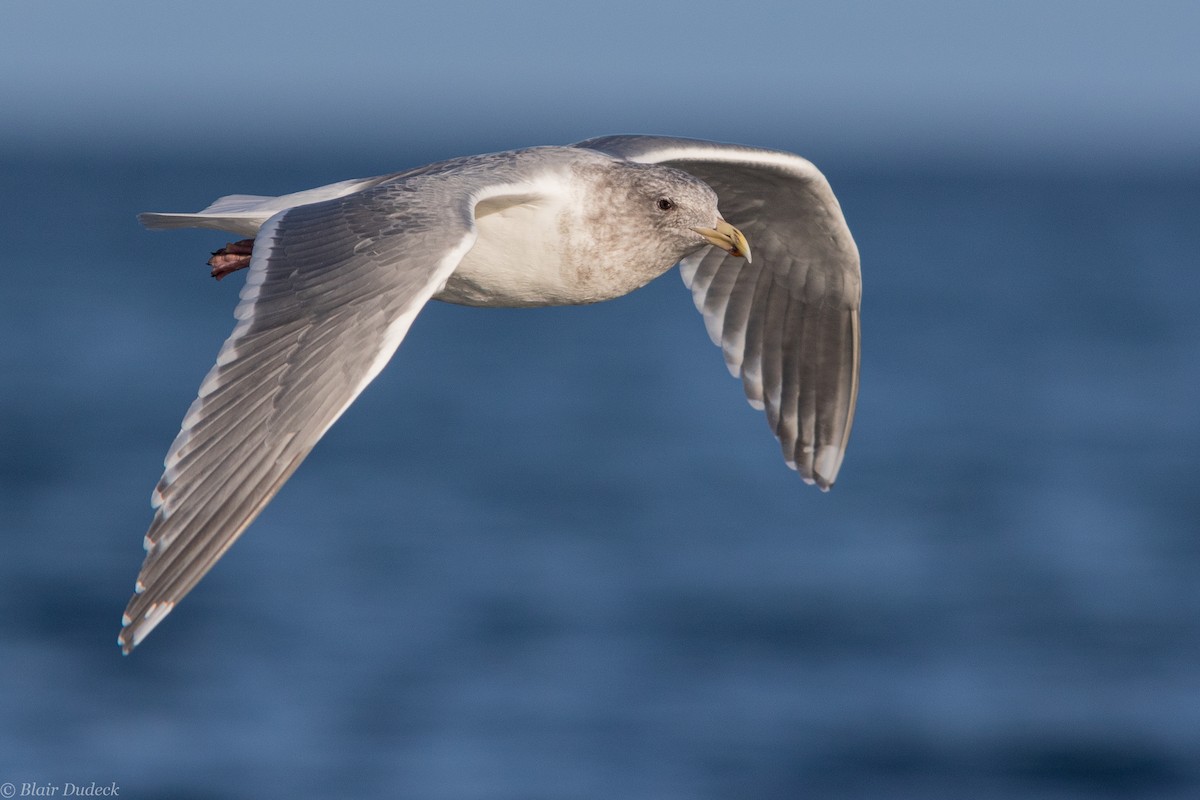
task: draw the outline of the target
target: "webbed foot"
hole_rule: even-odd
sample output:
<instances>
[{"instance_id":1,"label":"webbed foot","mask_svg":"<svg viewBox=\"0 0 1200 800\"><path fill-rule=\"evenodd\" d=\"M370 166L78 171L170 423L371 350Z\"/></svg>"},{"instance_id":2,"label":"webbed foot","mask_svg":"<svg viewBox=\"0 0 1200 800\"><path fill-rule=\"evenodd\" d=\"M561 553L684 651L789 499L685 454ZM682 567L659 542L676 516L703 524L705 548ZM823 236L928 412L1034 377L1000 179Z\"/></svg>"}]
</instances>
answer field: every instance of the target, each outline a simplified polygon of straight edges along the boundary
<instances>
[{"instance_id":1,"label":"webbed foot","mask_svg":"<svg viewBox=\"0 0 1200 800\"><path fill-rule=\"evenodd\" d=\"M254 241L253 239L244 239L237 242L229 243L224 247L212 253L212 257L206 263L212 268L211 275L218 280L233 272L246 268L250 265Z\"/></svg>"}]
</instances>

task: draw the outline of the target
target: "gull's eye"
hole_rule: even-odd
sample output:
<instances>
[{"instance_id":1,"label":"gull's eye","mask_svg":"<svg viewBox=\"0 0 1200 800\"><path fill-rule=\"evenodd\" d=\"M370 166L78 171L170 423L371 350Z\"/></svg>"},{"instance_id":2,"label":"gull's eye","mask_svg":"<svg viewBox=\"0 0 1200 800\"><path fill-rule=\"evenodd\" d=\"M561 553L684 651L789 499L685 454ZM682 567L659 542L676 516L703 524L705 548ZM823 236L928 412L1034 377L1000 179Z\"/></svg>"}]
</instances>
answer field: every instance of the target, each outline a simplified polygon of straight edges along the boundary
<instances>
[{"instance_id":1,"label":"gull's eye","mask_svg":"<svg viewBox=\"0 0 1200 800\"><path fill-rule=\"evenodd\" d=\"M661 211L669 211L675 209L675 203L668 198L664 197L658 199L655 206Z\"/></svg>"}]
</instances>

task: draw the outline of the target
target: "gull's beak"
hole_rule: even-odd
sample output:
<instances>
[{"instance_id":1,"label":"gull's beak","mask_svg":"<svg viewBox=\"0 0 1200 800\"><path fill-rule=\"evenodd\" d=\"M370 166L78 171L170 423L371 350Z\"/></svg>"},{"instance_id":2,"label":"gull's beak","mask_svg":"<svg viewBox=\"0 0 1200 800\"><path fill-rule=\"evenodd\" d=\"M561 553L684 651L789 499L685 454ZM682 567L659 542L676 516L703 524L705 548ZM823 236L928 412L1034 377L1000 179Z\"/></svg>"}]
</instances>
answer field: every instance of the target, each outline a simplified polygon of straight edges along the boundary
<instances>
[{"instance_id":1,"label":"gull's beak","mask_svg":"<svg viewBox=\"0 0 1200 800\"><path fill-rule=\"evenodd\" d=\"M748 263L752 260L749 246L745 236L738 229L719 217L715 229L697 227L691 229L701 235L713 245L726 251L735 256L744 257Z\"/></svg>"}]
</instances>

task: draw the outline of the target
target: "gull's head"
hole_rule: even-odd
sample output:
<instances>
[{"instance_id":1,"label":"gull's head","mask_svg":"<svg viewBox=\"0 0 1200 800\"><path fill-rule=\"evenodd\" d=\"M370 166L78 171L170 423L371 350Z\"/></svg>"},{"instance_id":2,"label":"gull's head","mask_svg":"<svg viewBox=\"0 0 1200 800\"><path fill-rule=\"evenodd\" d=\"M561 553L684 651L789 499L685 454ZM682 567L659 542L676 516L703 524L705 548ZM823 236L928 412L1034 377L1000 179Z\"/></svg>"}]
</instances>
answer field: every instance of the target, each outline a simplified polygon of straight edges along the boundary
<instances>
[{"instance_id":1,"label":"gull's head","mask_svg":"<svg viewBox=\"0 0 1200 800\"><path fill-rule=\"evenodd\" d=\"M719 213L717 195L706 183L687 173L660 165L622 164L632 176L624 202L632 206L625 216L625 223L639 242L654 242L655 258L664 261L668 267L702 247L710 245L718 247L733 255L750 259L750 249L745 236L735 227L724 220Z\"/></svg>"}]
</instances>

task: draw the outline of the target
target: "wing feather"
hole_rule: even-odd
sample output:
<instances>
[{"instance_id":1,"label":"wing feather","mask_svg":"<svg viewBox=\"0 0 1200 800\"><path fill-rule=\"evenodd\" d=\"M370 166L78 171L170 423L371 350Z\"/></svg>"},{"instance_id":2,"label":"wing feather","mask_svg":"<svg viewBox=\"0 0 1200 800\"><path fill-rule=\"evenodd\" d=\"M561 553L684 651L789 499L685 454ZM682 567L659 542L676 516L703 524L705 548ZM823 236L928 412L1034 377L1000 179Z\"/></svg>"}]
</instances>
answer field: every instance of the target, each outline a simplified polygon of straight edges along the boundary
<instances>
[{"instance_id":1,"label":"wing feather","mask_svg":"<svg viewBox=\"0 0 1200 800\"><path fill-rule=\"evenodd\" d=\"M265 223L256 237L251 268L235 316L239 321L202 385L166 458L165 471L152 497L157 510L146 537L147 554L118 639L126 653L136 646L213 565L279 489L319 439L395 351L419 309L443 283L475 240L470 210L419 206L421 192L405 192L394 184L281 211ZM473 198L463 194L458 205L473 207Z\"/></svg>"},{"instance_id":2,"label":"wing feather","mask_svg":"<svg viewBox=\"0 0 1200 800\"><path fill-rule=\"evenodd\" d=\"M660 163L689 172L715 189L724 218L746 233L755 254L752 265L712 247L685 258L680 268L713 341L722 347L726 365L735 376L741 375L749 403L765 410L770 427L778 436L784 457L805 480L827 490L837 478L852 424L857 393L860 355L859 311L862 286L858 252L837 200L824 176L810 162L791 153L703 141L649 136L609 136L577 144L640 163Z\"/></svg>"}]
</instances>

